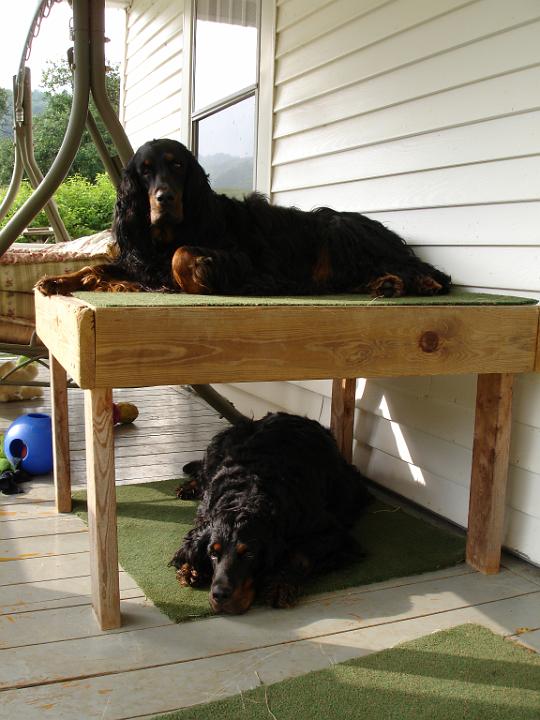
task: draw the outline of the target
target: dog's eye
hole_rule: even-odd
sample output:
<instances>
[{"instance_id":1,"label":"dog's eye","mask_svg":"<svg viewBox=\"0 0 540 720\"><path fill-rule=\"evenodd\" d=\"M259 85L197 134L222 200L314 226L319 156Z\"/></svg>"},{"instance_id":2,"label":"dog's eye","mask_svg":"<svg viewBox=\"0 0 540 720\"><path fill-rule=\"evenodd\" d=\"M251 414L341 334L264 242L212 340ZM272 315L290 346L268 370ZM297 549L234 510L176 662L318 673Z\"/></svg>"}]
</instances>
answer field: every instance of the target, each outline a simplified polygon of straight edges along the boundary
<instances>
[{"instance_id":1,"label":"dog's eye","mask_svg":"<svg viewBox=\"0 0 540 720\"><path fill-rule=\"evenodd\" d=\"M236 546L236 552L238 556L243 556L247 554L248 554L248 546L244 543L238 543Z\"/></svg>"},{"instance_id":2,"label":"dog's eye","mask_svg":"<svg viewBox=\"0 0 540 720\"><path fill-rule=\"evenodd\" d=\"M178 169L182 168L182 163L180 161L176 161L172 163L174 167Z\"/></svg>"},{"instance_id":3,"label":"dog's eye","mask_svg":"<svg viewBox=\"0 0 540 720\"><path fill-rule=\"evenodd\" d=\"M216 542L211 545L209 551L210 557L213 559L219 559L220 556L222 551L222 547L221 543Z\"/></svg>"},{"instance_id":4,"label":"dog's eye","mask_svg":"<svg viewBox=\"0 0 540 720\"><path fill-rule=\"evenodd\" d=\"M143 171L141 171L143 175L147 175L151 173L152 169L151 166L145 165L143 165L142 170Z\"/></svg>"}]
</instances>

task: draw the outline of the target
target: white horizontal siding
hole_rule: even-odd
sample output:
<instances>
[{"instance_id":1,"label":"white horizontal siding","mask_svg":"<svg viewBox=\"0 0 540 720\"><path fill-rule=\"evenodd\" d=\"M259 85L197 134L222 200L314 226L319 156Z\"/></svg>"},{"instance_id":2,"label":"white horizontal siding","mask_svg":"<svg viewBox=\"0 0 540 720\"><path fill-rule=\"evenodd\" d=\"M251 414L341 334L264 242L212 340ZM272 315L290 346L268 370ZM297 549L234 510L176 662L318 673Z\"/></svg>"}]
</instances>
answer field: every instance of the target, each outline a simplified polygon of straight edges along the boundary
<instances>
[{"instance_id":1,"label":"white horizontal siding","mask_svg":"<svg viewBox=\"0 0 540 720\"><path fill-rule=\"evenodd\" d=\"M332 184L310 188L301 188L275 193L274 198L278 204L294 205L307 210L323 205L328 205L340 210L359 210L366 213L406 208L443 207L454 205L481 205L486 203L534 201L540 199L540 156L530 156L434 170L413 172Z\"/></svg>"},{"instance_id":2,"label":"white horizontal siding","mask_svg":"<svg viewBox=\"0 0 540 720\"><path fill-rule=\"evenodd\" d=\"M445 269L452 277L454 282L459 285L493 289L494 288L511 293L512 289L517 288L524 292L540 293L540 247L536 246L531 247L455 246L424 246L416 249L423 259Z\"/></svg>"},{"instance_id":3,"label":"white horizontal siding","mask_svg":"<svg viewBox=\"0 0 540 720\"><path fill-rule=\"evenodd\" d=\"M126 55L124 63L125 78L123 92L122 121L135 148L153 137L172 137L180 140L182 75L183 59L183 2L170 3L166 0L133 0L128 11L126 46Z\"/></svg>"},{"instance_id":4,"label":"white horizontal siding","mask_svg":"<svg viewBox=\"0 0 540 720\"><path fill-rule=\"evenodd\" d=\"M324 77L320 79L318 96L280 110L280 90L276 90L276 107L278 111L275 130L277 137L294 133L341 119L410 101L422 97L538 64L539 60L537 47L540 25L538 21L515 30L482 40L475 45L456 48L443 54L372 77L367 75L355 83L336 89L329 88L327 92L321 92L325 86ZM531 107L538 107L538 97L530 96ZM362 75L367 71L364 65L355 63L354 67L362 69ZM323 71L335 81L336 74Z\"/></svg>"},{"instance_id":5,"label":"white horizontal siding","mask_svg":"<svg viewBox=\"0 0 540 720\"><path fill-rule=\"evenodd\" d=\"M540 201L531 201L474 206L474 210L467 206L457 206L442 208L424 208L420 210L400 210L388 212L370 213L372 217L404 237L407 241L416 246L427 245L444 245L457 246L461 245L492 246L505 245L536 246L540 245ZM437 227L437 233L433 232L433 227Z\"/></svg>"},{"instance_id":6,"label":"white horizontal siding","mask_svg":"<svg viewBox=\"0 0 540 720\"><path fill-rule=\"evenodd\" d=\"M350 109L343 110L341 114L346 117L307 129L299 129L282 138L276 136L274 147L274 163L281 164L310 157L417 135L425 135L449 128L538 109L540 105L540 99L531 92L531 88L540 87L540 65L534 67L515 71L455 88L445 89L436 94L406 101L395 106L378 108L366 106L359 114L348 115Z\"/></svg>"},{"instance_id":7,"label":"white horizontal siding","mask_svg":"<svg viewBox=\"0 0 540 720\"><path fill-rule=\"evenodd\" d=\"M540 110L435 132L336 153L313 155L307 159L283 165L277 165L274 169L273 191L277 193L296 188L319 187L341 182L452 167L530 155L532 153L540 154Z\"/></svg>"}]
</instances>

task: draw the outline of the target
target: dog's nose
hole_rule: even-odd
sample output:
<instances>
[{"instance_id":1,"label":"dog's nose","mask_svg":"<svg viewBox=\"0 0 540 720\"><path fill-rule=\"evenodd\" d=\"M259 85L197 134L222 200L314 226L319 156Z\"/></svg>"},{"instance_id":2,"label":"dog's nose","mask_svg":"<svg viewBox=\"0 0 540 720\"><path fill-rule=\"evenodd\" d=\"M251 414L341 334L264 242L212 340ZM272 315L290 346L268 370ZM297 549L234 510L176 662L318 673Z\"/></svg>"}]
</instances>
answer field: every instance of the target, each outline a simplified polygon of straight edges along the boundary
<instances>
[{"instance_id":1,"label":"dog's nose","mask_svg":"<svg viewBox=\"0 0 540 720\"><path fill-rule=\"evenodd\" d=\"M227 585L219 584L213 586L211 590L212 596L215 600L219 602L227 599L231 597L232 593L232 589Z\"/></svg>"},{"instance_id":2,"label":"dog's nose","mask_svg":"<svg viewBox=\"0 0 540 720\"><path fill-rule=\"evenodd\" d=\"M156 192L155 196L156 200L159 204L164 205L172 202L173 198L173 194L170 190L166 189L161 189Z\"/></svg>"}]
</instances>

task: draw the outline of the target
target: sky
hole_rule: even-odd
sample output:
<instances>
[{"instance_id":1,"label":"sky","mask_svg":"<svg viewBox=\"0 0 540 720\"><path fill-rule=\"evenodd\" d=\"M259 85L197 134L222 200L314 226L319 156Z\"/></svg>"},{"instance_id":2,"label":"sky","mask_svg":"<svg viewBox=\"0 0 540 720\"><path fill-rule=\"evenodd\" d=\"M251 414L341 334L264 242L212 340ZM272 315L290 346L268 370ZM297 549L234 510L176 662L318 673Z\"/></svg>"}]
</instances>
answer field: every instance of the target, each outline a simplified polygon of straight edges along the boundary
<instances>
[{"instance_id":1,"label":"sky","mask_svg":"<svg viewBox=\"0 0 540 720\"><path fill-rule=\"evenodd\" d=\"M24 43L40 0L0 0L0 45L1 49L0 66L0 87L12 89L12 77L17 73ZM64 1L53 6L50 16L43 21L39 35L32 43L32 51L28 65L31 69L33 90L39 88L41 73L47 59L55 61L66 58L66 51L72 45L69 34L69 20L71 13L68 3ZM107 61L119 63L122 57L123 37L123 11L106 9L106 34L112 41L106 44L105 50Z\"/></svg>"}]
</instances>

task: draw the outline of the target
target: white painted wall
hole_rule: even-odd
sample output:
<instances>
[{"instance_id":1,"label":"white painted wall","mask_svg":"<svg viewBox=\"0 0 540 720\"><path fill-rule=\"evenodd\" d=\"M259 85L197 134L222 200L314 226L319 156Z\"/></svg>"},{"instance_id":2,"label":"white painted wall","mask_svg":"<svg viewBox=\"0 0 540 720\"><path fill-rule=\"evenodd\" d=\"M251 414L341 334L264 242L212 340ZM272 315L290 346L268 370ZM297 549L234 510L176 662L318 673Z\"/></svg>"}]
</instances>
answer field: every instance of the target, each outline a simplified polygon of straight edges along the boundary
<instances>
[{"instance_id":1,"label":"white painted wall","mask_svg":"<svg viewBox=\"0 0 540 720\"><path fill-rule=\"evenodd\" d=\"M278 2L275 70L272 190L274 202L310 209L320 204L367 213L403 235L425 259L450 272L456 283L481 290L540 296L540 4L535 0L478 0L470 3L457 0L334 0L285 0ZM475 376L376 380L358 383L354 459L361 469L376 481L458 523L466 526L476 380ZM540 377L533 375L519 379L515 392L506 545L540 564ZM329 422L330 382L241 384L224 390L240 409L258 415L279 407Z\"/></svg>"},{"instance_id":2,"label":"white painted wall","mask_svg":"<svg viewBox=\"0 0 540 720\"><path fill-rule=\"evenodd\" d=\"M180 140L181 128L182 77L183 61L183 0L132 0L127 12L126 53L123 69L123 87L120 118L135 149L151 138L168 137Z\"/></svg>"}]
</instances>

